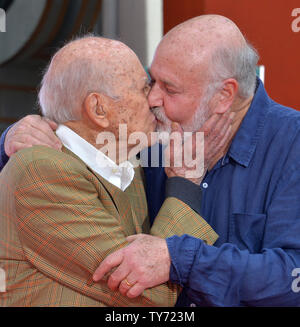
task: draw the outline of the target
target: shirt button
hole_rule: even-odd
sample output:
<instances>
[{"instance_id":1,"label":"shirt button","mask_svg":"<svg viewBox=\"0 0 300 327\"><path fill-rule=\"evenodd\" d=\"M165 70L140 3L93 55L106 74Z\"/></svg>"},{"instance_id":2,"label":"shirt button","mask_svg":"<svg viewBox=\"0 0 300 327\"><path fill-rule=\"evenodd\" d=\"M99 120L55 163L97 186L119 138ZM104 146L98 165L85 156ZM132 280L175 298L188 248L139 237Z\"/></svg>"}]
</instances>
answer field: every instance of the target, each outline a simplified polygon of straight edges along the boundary
<instances>
[{"instance_id":1,"label":"shirt button","mask_svg":"<svg viewBox=\"0 0 300 327\"><path fill-rule=\"evenodd\" d=\"M195 303L191 303L190 306L191 307L196 307L196 304Z\"/></svg>"},{"instance_id":2,"label":"shirt button","mask_svg":"<svg viewBox=\"0 0 300 327\"><path fill-rule=\"evenodd\" d=\"M208 188L208 184L206 182L202 184L202 185L204 189Z\"/></svg>"},{"instance_id":3,"label":"shirt button","mask_svg":"<svg viewBox=\"0 0 300 327\"><path fill-rule=\"evenodd\" d=\"M114 168L110 171L112 171L112 173L116 174L118 171L116 168Z\"/></svg>"}]
</instances>

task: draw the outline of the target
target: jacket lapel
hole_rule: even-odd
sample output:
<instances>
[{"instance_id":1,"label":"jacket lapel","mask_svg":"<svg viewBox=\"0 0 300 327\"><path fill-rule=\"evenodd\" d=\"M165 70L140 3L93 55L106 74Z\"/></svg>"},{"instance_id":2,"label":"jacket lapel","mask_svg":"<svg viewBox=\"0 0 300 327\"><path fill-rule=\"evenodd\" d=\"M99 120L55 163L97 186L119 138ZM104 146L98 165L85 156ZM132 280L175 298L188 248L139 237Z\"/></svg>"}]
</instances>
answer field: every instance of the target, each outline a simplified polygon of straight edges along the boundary
<instances>
[{"instance_id":1,"label":"jacket lapel","mask_svg":"<svg viewBox=\"0 0 300 327\"><path fill-rule=\"evenodd\" d=\"M135 177L133 181L129 187L124 192L117 187L110 183L84 163L81 159L68 149L64 147L62 151L81 161L88 170L92 174L96 177L99 183L95 185L99 194L99 198L107 211L117 219L123 228L126 235L130 235L143 232L148 232L144 228L144 219L141 219L136 215L134 206L132 205L132 201L136 202L135 201L139 199L131 199L132 192L136 188L134 183L140 184L140 178Z\"/></svg>"}]
</instances>

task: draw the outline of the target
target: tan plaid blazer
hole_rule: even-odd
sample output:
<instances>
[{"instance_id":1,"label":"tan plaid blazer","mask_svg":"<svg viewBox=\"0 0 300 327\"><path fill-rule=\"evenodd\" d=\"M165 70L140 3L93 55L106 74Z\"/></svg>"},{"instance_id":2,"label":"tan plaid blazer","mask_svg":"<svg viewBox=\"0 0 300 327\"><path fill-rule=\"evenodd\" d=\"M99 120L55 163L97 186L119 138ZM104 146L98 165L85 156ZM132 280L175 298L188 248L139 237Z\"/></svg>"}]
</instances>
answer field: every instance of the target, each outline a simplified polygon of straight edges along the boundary
<instances>
[{"instance_id":1,"label":"tan plaid blazer","mask_svg":"<svg viewBox=\"0 0 300 327\"><path fill-rule=\"evenodd\" d=\"M133 300L123 296L118 292L113 292L107 287L105 282L92 283L92 275L99 264L107 255L127 244L125 237L138 233L150 233L164 238L175 234L180 235L187 233L206 240L207 244L213 244L218 237L206 222L185 204L174 198L168 198L163 205L151 230L149 225L142 169L136 169L135 177L131 185L123 192L92 171L82 160L66 149L61 152L41 146L22 150L12 156L0 175L0 266L6 273L6 293L0 293L0 306L174 306L181 287L167 283L144 291L143 295Z\"/></svg>"}]
</instances>

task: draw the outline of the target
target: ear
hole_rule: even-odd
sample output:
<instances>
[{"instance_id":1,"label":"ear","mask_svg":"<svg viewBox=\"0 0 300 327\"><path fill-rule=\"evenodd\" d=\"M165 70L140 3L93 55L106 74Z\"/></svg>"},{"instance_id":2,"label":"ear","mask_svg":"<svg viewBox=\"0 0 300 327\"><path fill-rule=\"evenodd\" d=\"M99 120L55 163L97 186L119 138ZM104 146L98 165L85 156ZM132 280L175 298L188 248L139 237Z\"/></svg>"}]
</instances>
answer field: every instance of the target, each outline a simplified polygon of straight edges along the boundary
<instances>
[{"instance_id":1,"label":"ear","mask_svg":"<svg viewBox=\"0 0 300 327\"><path fill-rule=\"evenodd\" d=\"M101 94L97 93L90 93L85 99L83 105L83 109L91 121L104 129L108 127L109 125L109 121L107 117L106 108L107 107L104 99Z\"/></svg>"},{"instance_id":2,"label":"ear","mask_svg":"<svg viewBox=\"0 0 300 327\"><path fill-rule=\"evenodd\" d=\"M214 103L214 113L224 114L224 113L228 111L235 99L238 91L238 82L234 79L231 78L224 81L221 90L217 92L215 96Z\"/></svg>"}]
</instances>

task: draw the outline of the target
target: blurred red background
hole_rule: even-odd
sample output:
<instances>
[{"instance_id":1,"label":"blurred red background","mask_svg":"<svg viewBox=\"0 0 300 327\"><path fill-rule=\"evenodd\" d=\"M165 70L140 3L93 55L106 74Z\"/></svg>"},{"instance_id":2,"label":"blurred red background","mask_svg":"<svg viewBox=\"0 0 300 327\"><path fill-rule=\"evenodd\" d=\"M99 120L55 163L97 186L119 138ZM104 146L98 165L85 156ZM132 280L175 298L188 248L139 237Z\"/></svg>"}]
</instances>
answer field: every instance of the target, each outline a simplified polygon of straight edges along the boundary
<instances>
[{"instance_id":1,"label":"blurred red background","mask_svg":"<svg viewBox=\"0 0 300 327\"><path fill-rule=\"evenodd\" d=\"M268 0L168 0L164 0L164 31L165 33L173 27L189 18L204 14L218 14L226 16L235 22L249 41L258 51L260 55L260 59L259 64L265 66L265 86L272 99L284 105L300 110L300 31L295 33L292 29L292 21L300 27L300 23L294 20L298 18L291 15L294 8L300 8L300 4L299 0L280 1Z\"/></svg>"}]
</instances>

